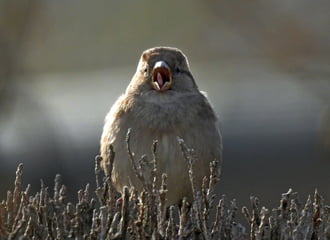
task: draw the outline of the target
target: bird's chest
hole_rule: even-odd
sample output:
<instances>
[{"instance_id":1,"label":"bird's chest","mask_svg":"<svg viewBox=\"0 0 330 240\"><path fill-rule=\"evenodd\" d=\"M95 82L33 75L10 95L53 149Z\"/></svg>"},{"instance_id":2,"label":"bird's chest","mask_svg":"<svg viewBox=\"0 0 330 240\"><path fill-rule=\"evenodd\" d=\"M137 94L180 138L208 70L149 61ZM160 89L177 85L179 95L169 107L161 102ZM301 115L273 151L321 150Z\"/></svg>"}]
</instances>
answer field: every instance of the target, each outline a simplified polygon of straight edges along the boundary
<instances>
[{"instance_id":1,"label":"bird's chest","mask_svg":"<svg viewBox=\"0 0 330 240\"><path fill-rule=\"evenodd\" d=\"M177 139L177 134L174 132L170 132L168 133L164 133L154 137L158 142L156 152L158 171L160 174L165 173L169 176L179 176L183 172L186 167L186 163L181 152Z\"/></svg>"},{"instance_id":2,"label":"bird's chest","mask_svg":"<svg viewBox=\"0 0 330 240\"><path fill-rule=\"evenodd\" d=\"M138 129L132 130L132 136L131 147L137 158L138 159L144 155L148 157L149 161L153 158L152 149L152 145L155 140L157 141L157 146L155 154L156 155L158 168L159 173L176 174L176 172L180 172L185 166L185 162L182 155L179 144L177 140L177 136L181 136L178 130L164 131L157 131L151 130L147 128L140 128Z\"/></svg>"},{"instance_id":3,"label":"bird's chest","mask_svg":"<svg viewBox=\"0 0 330 240\"><path fill-rule=\"evenodd\" d=\"M187 127L191 120L195 112L190 110L190 106L184 105L180 102L172 103L162 102L154 103L148 102L141 104L134 110L130 116L134 122L142 128L150 129L151 131L160 132L175 131L178 129L182 129ZM164 138L167 138L166 134L163 134Z\"/></svg>"},{"instance_id":4,"label":"bird's chest","mask_svg":"<svg viewBox=\"0 0 330 240\"><path fill-rule=\"evenodd\" d=\"M185 171L186 167L186 163L181 152L179 145L177 141L177 136L173 134L164 134L159 138L158 143L158 151L155 153L158 154L158 161L159 171L162 173L167 173L167 175L172 177L172 175L175 180L175 176L179 176Z\"/></svg>"}]
</instances>

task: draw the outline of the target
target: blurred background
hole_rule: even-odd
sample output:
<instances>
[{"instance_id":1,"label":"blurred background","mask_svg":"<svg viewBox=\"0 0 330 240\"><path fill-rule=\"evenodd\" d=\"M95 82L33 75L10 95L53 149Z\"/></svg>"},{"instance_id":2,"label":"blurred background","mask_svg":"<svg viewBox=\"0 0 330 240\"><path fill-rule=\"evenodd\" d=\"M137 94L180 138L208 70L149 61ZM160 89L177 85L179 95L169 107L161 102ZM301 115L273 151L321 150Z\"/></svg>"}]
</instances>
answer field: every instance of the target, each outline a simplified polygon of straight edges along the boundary
<instances>
[{"instance_id":1,"label":"blurred background","mask_svg":"<svg viewBox=\"0 0 330 240\"><path fill-rule=\"evenodd\" d=\"M329 203L330 197L330 21L330 2L326 0L311 1L303 0L246 1L242 0L226 1L161 1L156 4L152 0L132 1L105 1L0 0L0 197L4 200L7 189L12 189L16 167L20 162L24 163L23 184L30 183L34 192L40 188L40 178L52 189L55 173L61 174L71 196L75 200L77 190L84 187L87 181L94 185L94 157L98 154L99 142L105 115L118 96L124 91L136 69L137 62L142 51L150 47L162 45L178 47L188 56L193 74L201 90L206 91L220 117L224 143L224 163L222 177L218 192L237 199L239 205L249 204L249 195L260 196L262 205L276 207L281 194L291 188L299 192L303 201L316 187Z\"/></svg>"}]
</instances>

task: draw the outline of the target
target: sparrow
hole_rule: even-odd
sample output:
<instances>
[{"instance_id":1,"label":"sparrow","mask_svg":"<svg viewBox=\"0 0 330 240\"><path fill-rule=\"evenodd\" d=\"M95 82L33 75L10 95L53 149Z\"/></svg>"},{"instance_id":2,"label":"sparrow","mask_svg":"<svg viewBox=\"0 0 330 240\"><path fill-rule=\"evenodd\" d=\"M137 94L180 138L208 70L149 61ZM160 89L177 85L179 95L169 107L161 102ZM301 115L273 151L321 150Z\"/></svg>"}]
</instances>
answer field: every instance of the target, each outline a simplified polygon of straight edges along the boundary
<instances>
[{"instance_id":1,"label":"sparrow","mask_svg":"<svg viewBox=\"0 0 330 240\"><path fill-rule=\"evenodd\" d=\"M124 94L119 97L110 110L106 117L100 144L100 152L102 159L101 165L105 170L109 157L109 148L112 144L115 154L112 173L113 185L121 193L124 186L133 186L137 191L142 191L142 185L135 173L131 164L127 149L126 140L128 129L131 129L130 147L136 159L146 156L148 160L153 158L151 149L154 140L158 140L157 151L157 178L161 179L163 173L167 174L167 205L178 204L185 196L189 202L193 200L191 183L189 177L187 164L180 147L177 138L183 139L187 147L194 149L194 175L197 188L201 187L203 176L209 176L209 165L212 160L222 161L222 139L219 128L218 118L205 94L200 91L191 73L187 58L180 49L169 47L156 47L144 51L141 56L135 73Z\"/></svg>"}]
</instances>

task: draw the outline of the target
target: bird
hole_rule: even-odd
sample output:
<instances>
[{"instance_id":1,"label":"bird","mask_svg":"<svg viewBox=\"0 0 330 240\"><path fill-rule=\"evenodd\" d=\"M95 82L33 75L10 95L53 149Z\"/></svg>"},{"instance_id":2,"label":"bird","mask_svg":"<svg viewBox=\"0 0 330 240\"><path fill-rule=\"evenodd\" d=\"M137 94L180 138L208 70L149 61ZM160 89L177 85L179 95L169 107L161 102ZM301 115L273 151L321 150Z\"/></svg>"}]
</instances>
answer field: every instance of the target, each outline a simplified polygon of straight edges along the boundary
<instances>
[{"instance_id":1,"label":"bird","mask_svg":"<svg viewBox=\"0 0 330 240\"><path fill-rule=\"evenodd\" d=\"M187 167L187 163L177 139L183 139L186 146L194 151L194 176L197 188L200 189L203 177L210 174L210 162L215 160L220 162L217 172L221 173L222 151L222 139L220 131L219 119L205 93L200 91L190 70L188 59L180 49L172 47L154 47L144 51L141 56L136 70L126 90L115 102L106 116L100 143L100 154L102 158L101 166L106 169L109 158L109 147L112 146L115 153L115 157L111 176L113 184L118 192L122 192L124 186L130 186L137 190L142 192L142 185L136 175L129 158L126 139L128 130L131 129L130 148L136 158L142 158L153 159L151 148L153 143L157 139L157 178L161 179L163 173L167 174L167 205L178 204L185 197L189 202L193 201L193 193Z\"/></svg>"}]
</instances>

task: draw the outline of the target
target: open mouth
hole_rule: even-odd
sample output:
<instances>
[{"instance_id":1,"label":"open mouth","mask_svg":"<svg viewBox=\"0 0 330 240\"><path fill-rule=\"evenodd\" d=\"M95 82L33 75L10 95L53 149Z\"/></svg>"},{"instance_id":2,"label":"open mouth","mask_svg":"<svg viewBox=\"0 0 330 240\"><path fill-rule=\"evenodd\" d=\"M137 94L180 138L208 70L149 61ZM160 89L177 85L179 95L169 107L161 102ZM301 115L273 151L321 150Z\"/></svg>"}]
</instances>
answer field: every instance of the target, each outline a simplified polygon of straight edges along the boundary
<instances>
[{"instance_id":1,"label":"open mouth","mask_svg":"<svg viewBox=\"0 0 330 240\"><path fill-rule=\"evenodd\" d=\"M154 89L160 92L163 92L167 90L171 87L172 83L172 75L169 66L163 61L159 61L155 63L152 73L152 85Z\"/></svg>"}]
</instances>

